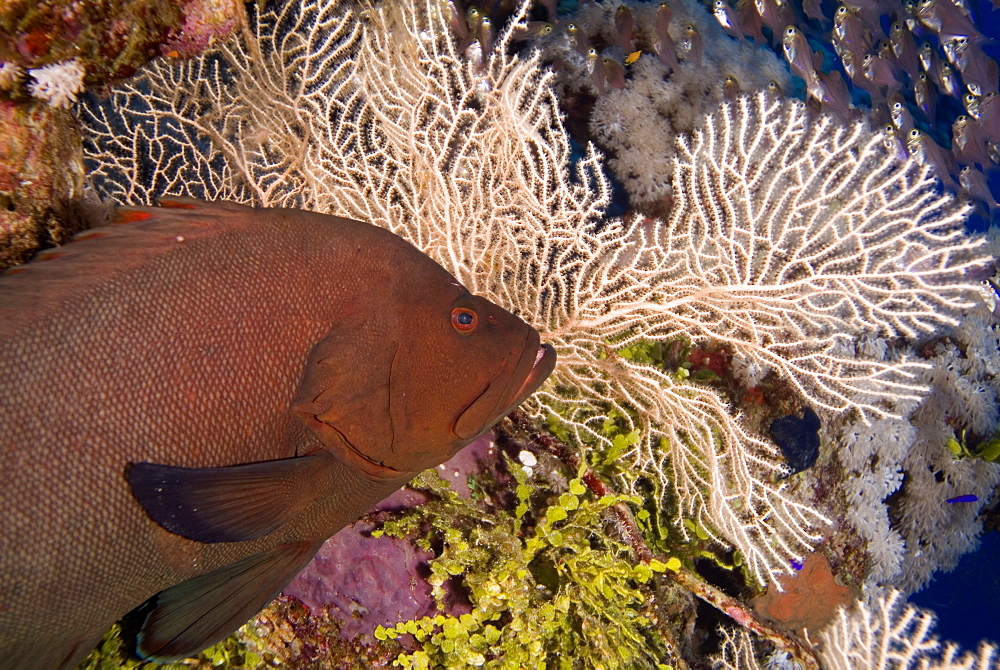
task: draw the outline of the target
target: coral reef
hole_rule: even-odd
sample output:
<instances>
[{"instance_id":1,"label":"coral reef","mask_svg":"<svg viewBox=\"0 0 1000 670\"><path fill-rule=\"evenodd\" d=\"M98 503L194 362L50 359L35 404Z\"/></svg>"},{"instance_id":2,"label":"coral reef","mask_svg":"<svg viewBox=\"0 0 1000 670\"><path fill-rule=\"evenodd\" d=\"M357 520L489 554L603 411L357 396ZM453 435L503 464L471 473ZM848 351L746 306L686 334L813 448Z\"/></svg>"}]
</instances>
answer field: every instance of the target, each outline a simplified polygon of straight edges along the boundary
<instances>
[{"instance_id":1,"label":"coral reef","mask_svg":"<svg viewBox=\"0 0 1000 670\"><path fill-rule=\"evenodd\" d=\"M671 195L676 137L693 133L704 116L736 92L791 88L787 69L773 53L757 48L747 41L730 39L701 3L685 0L671 3L667 31L672 45L659 45L660 3L610 2L580 4L578 11L562 19L576 30L574 34L559 30L538 41L545 60L558 65L560 98L572 100L585 96L595 98L589 114L589 129L599 146L610 154L606 164L628 192L631 205L652 212L666 211ZM626 66L627 85L621 87L607 86L593 76L593 58L578 46L582 39L594 49L598 57L624 63L628 51L640 50L638 59ZM676 55L669 66L658 53L665 49L676 50L684 41L684 32L693 28L707 46L696 64L691 52ZM630 48L625 50L619 40L615 17L626 10L631 15L634 29ZM583 101L574 102L573 113L585 112Z\"/></svg>"},{"instance_id":2,"label":"coral reef","mask_svg":"<svg viewBox=\"0 0 1000 670\"><path fill-rule=\"evenodd\" d=\"M932 613L907 605L899 592L893 591L875 599L870 606L859 602L850 608L840 608L833 623L822 630L819 636L823 668L830 670L854 670L861 668L872 670L989 670L1000 667L1000 647L983 642L976 651L963 652L953 643L940 641L932 633L935 619ZM724 641L721 652L716 658L715 667L721 670L758 670L764 667L790 667L791 660L780 654L773 654L766 665L759 663L750 638L744 631L722 631Z\"/></svg>"},{"instance_id":3,"label":"coral reef","mask_svg":"<svg viewBox=\"0 0 1000 670\"><path fill-rule=\"evenodd\" d=\"M66 241L82 227L78 217L74 216L75 202L82 194L84 183L84 166L77 133L69 111L43 104L25 105L0 100L0 269L23 262L41 247Z\"/></svg>"},{"instance_id":4,"label":"coral reef","mask_svg":"<svg viewBox=\"0 0 1000 670\"><path fill-rule=\"evenodd\" d=\"M837 609L851 604L855 598L850 588L837 583L827 558L821 552L808 555L799 571L793 575L780 578L783 590L772 589L752 602L753 607L765 617L778 623L785 629L807 629L817 632L832 621Z\"/></svg>"},{"instance_id":5,"label":"coral reef","mask_svg":"<svg viewBox=\"0 0 1000 670\"><path fill-rule=\"evenodd\" d=\"M87 85L103 85L132 74L157 54L175 57L194 55L239 28L245 21L244 5L237 0L103 0L95 3L76 0L10 0L0 4L0 119L3 141L0 151L0 270L25 261L36 251L62 242L102 217L84 198L85 186L78 128L71 115L60 111L71 106Z\"/></svg>"}]
</instances>

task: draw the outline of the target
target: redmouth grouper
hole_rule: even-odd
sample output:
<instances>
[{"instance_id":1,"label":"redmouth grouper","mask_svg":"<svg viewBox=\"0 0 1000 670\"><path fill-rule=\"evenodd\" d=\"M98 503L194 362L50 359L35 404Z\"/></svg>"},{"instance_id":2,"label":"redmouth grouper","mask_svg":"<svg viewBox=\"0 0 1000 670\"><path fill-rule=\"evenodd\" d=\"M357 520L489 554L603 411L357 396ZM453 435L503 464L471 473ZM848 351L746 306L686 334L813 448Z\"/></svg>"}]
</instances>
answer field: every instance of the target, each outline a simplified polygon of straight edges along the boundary
<instances>
[{"instance_id":1,"label":"redmouth grouper","mask_svg":"<svg viewBox=\"0 0 1000 670\"><path fill-rule=\"evenodd\" d=\"M117 223L86 232L70 243L0 278L0 658L4 667L40 669L75 666L116 619L141 605L147 613L136 643L140 657L173 660L195 653L232 633L277 595L328 538L422 471L442 463L497 422L539 387L555 365L555 353L528 323L469 291L445 270L402 238L370 224L292 209L263 209L177 198L161 201L161 207L120 209Z\"/></svg>"}]
</instances>

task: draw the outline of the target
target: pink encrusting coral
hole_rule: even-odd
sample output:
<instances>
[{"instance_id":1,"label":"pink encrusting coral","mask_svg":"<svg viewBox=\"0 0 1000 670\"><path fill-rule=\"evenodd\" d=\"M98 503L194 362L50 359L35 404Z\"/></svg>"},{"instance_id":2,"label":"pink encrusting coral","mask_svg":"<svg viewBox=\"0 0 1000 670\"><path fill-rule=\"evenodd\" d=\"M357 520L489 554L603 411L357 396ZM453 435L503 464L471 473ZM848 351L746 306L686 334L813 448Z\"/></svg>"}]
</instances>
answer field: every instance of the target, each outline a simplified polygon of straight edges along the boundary
<instances>
[{"instance_id":1,"label":"pink encrusting coral","mask_svg":"<svg viewBox=\"0 0 1000 670\"><path fill-rule=\"evenodd\" d=\"M167 56L185 58L199 55L230 35L242 22L242 3L238 0L188 0L182 7L183 22L178 30L172 33L160 46L160 53Z\"/></svg>"}]
</instances>

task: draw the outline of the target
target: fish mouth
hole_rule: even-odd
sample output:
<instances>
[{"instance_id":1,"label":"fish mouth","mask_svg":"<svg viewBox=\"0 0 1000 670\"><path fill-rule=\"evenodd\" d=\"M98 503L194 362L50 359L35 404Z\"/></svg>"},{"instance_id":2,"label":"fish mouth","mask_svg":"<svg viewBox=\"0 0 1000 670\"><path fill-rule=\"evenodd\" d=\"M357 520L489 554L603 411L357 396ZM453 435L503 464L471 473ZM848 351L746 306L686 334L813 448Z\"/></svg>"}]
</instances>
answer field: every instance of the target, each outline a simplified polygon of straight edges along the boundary
<instances>
[{"instance_id":1,"label":"fish mouth","mask_svg":"<svg viewBox=\"0 0 1000 670\"><path fill-rule=\"evenodd\" d=\"M514 396L514 400L510 405L500 412L496 419L498 421L512 411L531 395L545 380L553 372L557 358L555 350L552 346L543 342L538 348L533 365L531 369Z\"/></svg>"},{"instance_id":2,"label":"fish mouth","mask_svg":"<svg viewBox=\"0 0 1000 670\"><path fill-rule=\"evenodd\" d=\"M553 371L556 361L556 352L550 344L539 344L539 337L537 331L532 330L527 337L526 345L510 373L506 378L506 383L501 393L490 389L504 383L502 372L495 377L480 394L457 419L452 429L454 434L464 440L471 441L493 426L517 407L538 388ZM482 404L490 394L496 397L491 410L483 412ZM517 388L511 388L516 382Z\"/></svg>"}]
</instances>

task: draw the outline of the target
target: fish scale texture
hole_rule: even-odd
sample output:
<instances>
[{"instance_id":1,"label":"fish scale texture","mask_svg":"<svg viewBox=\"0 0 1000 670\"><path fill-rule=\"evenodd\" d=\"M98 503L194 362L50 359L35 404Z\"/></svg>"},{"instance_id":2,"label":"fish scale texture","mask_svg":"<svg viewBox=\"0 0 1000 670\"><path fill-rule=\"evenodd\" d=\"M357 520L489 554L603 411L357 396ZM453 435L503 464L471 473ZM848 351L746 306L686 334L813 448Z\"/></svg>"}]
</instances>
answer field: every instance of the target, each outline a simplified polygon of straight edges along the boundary
<instances>
[{"instance_id":1,"label":"fish scale texture","mask_svg":"<svg viewBox=\"0 0 1000 670\"><path fill-rule=\"evenodd\" d=\"M330 328L339 308L338 263L377 264L381 259L346 256L296 222L242 214L209 216L193 231L188 217L164 212L161 220L108 228L110 239L81 240L63 248L64 257L41 261L0 282L0 374L4 386L0 408L2 472L0 534L0 656L8 667L45 668L78 661L118 617L165 587L287 540L305 537L322 540L392 491L344 477L341 494L285 528L252 542L205 545L172 535L150 521L127 487L123 474L126 463L145 461L193 467L210 467L290 457L320 445L287 411L311 346Z\"/></svg>"}]
</instances>

